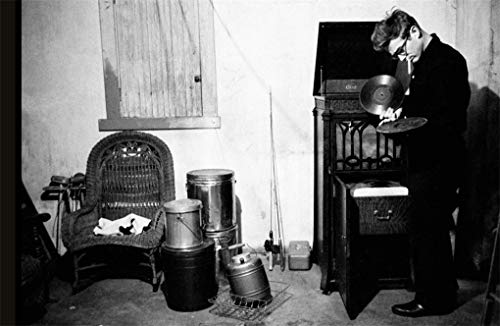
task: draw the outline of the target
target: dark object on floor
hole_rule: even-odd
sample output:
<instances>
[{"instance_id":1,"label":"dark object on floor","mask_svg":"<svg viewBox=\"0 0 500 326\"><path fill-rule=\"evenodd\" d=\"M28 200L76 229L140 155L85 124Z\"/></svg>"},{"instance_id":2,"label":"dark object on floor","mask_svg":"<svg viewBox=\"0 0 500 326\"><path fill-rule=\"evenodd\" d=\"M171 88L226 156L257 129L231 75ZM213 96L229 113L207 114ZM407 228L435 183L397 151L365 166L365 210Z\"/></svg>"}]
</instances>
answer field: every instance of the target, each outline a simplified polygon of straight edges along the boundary
<instances>
[{"instance_id":1,"label":"dark object on floor","mask_svg":"<svg viewBox=\"0 0 500 326\"><path fill-rule=\"evenodd\" d=\"M163 268L165 273L165 281L162 286L166 299L169 308L178 311L196 311L209 307L212 303L208 300L217 294L218 288L215 275L215 245L214 241L209 239L199 246L194 248L184 249L176 249L168 247L164 245L161 247Z\"/></svg>"},{"instance_id":2,"label":"dark object on floor","mask_svg":"<svg viewBox=\"0 0 500 326\"><path fill-rule=\"evenodd\" d=\"M484 302L484 309L482 314L481 323L482 326L490 325L493 312L493 305L496 301L497 305L500 303L500 297L496 294L496 290L498 282L499 277L498 262L499 258L498 258L500 242L500 215L499 217L496 229L493 231L495 234L493 247L490 266L488 279Z\"/></svg>"},{"instance_id":3,"label":"dark object on floor","mask_svg":"<svg viewBox=\"0 0 500 326\"><path fill-rule=\"evenodd\" d=\"M45 305L48 301L49 297L48 285L54 273L55 264L58 256L54 246L45 228L43 222L50 220L50 215L45 213L39 215L25 188L23 183L21 183L21 209L22 221L21 225L20 262L19 266L21 270L19 282L20 295L18 298L17 323L21 324L30 323L40 318L45 312Z\"/></svg>"},{"instance_id":4,"label":"dark object on floor","mask_svg":"<svg viewBox=\"0 0 500 326\"><path fill-rule=\"evenodd\" d=\"M392 307L392 313L405 317L418 317L438 315L445 315L451 313L455 309L455 305L451 305L437 309L433 309L427 308L415 300L409 302L404 304L397 304Z\"/></svg>"},{"instance_id":5,"label":"dark object on floor","mask_svg":"<svg viewBox=\"0 0 500 326\"><path fill-rule=\"evenodd\" d=\"M48 293L46 285L46 273L40 261L32 256L23 254L21 257L21 293L22 307L21 307L17 317L17 322L23 324L28 324L37 320L43 316L46 312L45 307L48 297Z\"/></svg>"},{"instance_id":6,"label":"dark object on floor","mask_svg":"<svg viewBox=\"0 0 500 326\"><path fill-rule=\"evenodd\" d=\"M175 199L174 171L172 156L168 147L162 140L150 134L132 131L124 131L107 136L97 143L92 149L88 157L85 183L86 197L82 208L65 216L62 222L62 238L64 244L73 257L74 273L73 292L77 292L97 280L108 277L136 277L153 285L153 291L157 291L161 280L161 270L156 262L158 252L164 233L164 221L160 220L158 210L163 203ZM111 220L119 219L131 213L151 219L151 228L140 234L117 236L95 236L93 230L101 217ZM126 271L122 266L127 266Z\"/></svg>"},{"instance_id":7,"label":"dark object on floor","mask_svg":"<svg viewBox=\"0 0 500 326\"><path fill-rule=\"evenodd\" d=\"M67 252L61 256L58 260L55 273L55 276L61 280L67 282L71 284L74 280L74 275L72 255L68 252Z\"/></svg>"}]
</instances>

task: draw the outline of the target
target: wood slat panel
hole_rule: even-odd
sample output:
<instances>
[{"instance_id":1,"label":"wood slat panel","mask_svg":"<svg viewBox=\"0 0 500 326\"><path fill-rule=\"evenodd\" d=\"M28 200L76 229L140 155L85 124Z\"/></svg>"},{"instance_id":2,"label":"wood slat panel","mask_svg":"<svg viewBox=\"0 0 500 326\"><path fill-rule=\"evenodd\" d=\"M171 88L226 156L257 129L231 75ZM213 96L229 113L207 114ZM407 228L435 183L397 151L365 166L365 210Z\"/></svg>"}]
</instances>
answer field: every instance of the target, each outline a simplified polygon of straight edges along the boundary
<instances>
[{"instance_id":1,"label":"wood slat panel","mask_svg":"<svg viewBox=\"0 0 500 326\"><path fill-rule=\"evenodd\" d=\"M173 55L172 40L173 35L172 26L174 25L172 22L171 1L162 2L162 9L159 13L160 15L160 29L163 36L162 41L163 53L162 62L164 66L162 73L164 84L164 89L166 97L165 99L164 114L167 117L172 117L176 116L175 105L176 101L175 90L175 82L172 71L173 71L168 58Z\"/></svg>"},{"instance_id":2,"label":"wood slat panel","mask_svg":"<svg viewBox=\"0 0 500 326\"><path fill-rule=\"evenodd\" d=\"M195 0L99 0L104 69L108 118L115 121L128 120L119 118L154 118L155 123L166 117L198 117L206 115L217 117L215 83L215 57L213 31L213 11L210 2ZM207 53L209 58L204 58L205 54L201 53L200 44ZM215 125L209 122L208 129ZM206 99L207 106L201 101ZM195 77L201 78L196 83Z\"/></svg>"},{"instance_id":3,"label":"wood slat panel","mask_svg":"<svg viewBox=\"0 0 500 326\"><path fill-rule=\"evenodd\" d=\"M127 0L130 4L126 11L129 18L127 25L122 26L123 29L127 38L128 59L129 67L123 70L123 73L127 74L129 82L127 85L126 93L130 101L130 105L127 109L128 117L140 117L139 111L140 109L140 89L139 85L140 65L138 61L139 57L139 36L137 30L137 0Z\"/></svg>"},{"instance_id":4,"label":"wood slat panel","mask_svg":"<svg viewBox=\"0 0 500 326\"><path fill-rule=\"evenodd\" d=\"M102 51L105 87L105 95L107 114L108 118L116 118L120 117L120 90L118 67L119 66L117 54L115 31L114 5L113 5L111 0L99 0L99 6L100 18Z\"/></svg>"},{"instance_id":5,"label":"wood slat panel","mask_svg":"<svg viewBox=\"0 0 500 326\"><path fill-rule=\"evenodd\" d=\"M192 116L192 100L190 96L190 90L192 86L190 81L193 66L191 56L191 45L193 42L193 24L188 22L193 10L191 5L193 1L191 0L178 0L179 10L180 13L178 17L180 25L183 29L182 38L182 46L180 49L184 55L182 64L177 68L184 72L181 77L184 87L178 91L182 94L184 102L184 108L185 110L183 115L188 116Z\"/></svg>"},{"instance_id":6,"label":"wood slat panel","mask_svg":"<svg viewBox=\"0 0 500 326\"><path fill-rule=\"evenodd\" d=\"M199 33L198 0L184 0L179 2L181 11L182 25L185 30L183 43L184 47L183 52L186 59L184 68L185 74L184 73L185 85L184 90L186 114L188 116L199 116L201 112L199 97L200 99L200 83L195 82L195 76L200 75Z\"/></svg>"},{"instance_id":7,"label":"wood slat panel","mask_svg":"<svg viewBox=\"0 0 500 326\"><path fill-rule=\"evenodd\" d=\"M138 14L140 30L140 37L141 41L139 50L141 54L140 63L141 64L142 78L140 83L141 113L142 113L141 117L153 117L153 112L151 100L152 95L151 86L151 73L149 43L149 28L147 18L148 14L147 9L147 1L142 0L138 2Z\"/></svg>"},{"instance_id":8,"label":"wood slat panel","mask_svg":"<svg viewBox=\"0 0 500 326\"><path fill-rule=\"evenodd\" d=\"M115 15L117 44L119 65L119 77L121 88L121 100L120 115L123 117L130 117L130 110L134 105L134 99L129 89L133 89L133 74L127 73L129 71L133 68L133 32L131 36L129 25L131 27L132 20L131 13L132 15L131 1L127 0L117 0L115 6Z\"/></svg>"},{"instance_id":9,"label":"wood slat panel","mask_svg":"<svg viewBox=\"0 0 500 326\"><path fill-rule=\"evenodd\" d=\"M140 1L131 0L132 6L131 5L132 11L130 14L131 18L130 26L130 35L132 40L133 54L132 60L133 70L133 80L131 89L128 90L134 100L134 106L129 108L129 113L131 117L143 117L143 108L141 92L142 84L142 75L141 48L142 44L141 40L140 17L139 13L140 5Z\"/></svg>"},{"instance_id":10,"label":"wood slat panel","mask_svg":"<svg viewBox=\"0 0 500 326\"><path fill-rule=\"evenodd\" d=\"M176 129L211 129L220 128L220 117L171 117L167 118L134 118L112 119L99 119L99 131L139 130L153 130Z\"/></svg>"},{"instance_id":11,"label":"wood slat panel","mask_svg":"<svg viewBox=\"0 0 500 326\"><path fill-rule=\"evenodd\" d=\"M168 67L169 74L168 77L170 82L169 87L174 100L173 103L175 111L174 116L186 116L185 100L181 91L187 86L184 83L184 71L183 69L186 57L183 52L184 38L185 29L183 28L182 21L180 18L181 12L178 2L174 0L175 1L169 1L169 14L171 25L170 34L171 38L170 39L171 51L170 56L166 58ZM175 25L178 29L173 29Z\"/></svg>"},{"instance_id":12,"label":"wood slat panel","mask_svg":"<svg viewBox=\"0 0 500 326\"><path fill-rule=\"evenodd\" d=\"M217 106L216 71L215 50L214 27L214 16L212 4L212 1L203 1L199 1L199 22L200 44L199 46L201 66L201 75L203 79L200 84L201 87L200 94L202 108L201 109L200 115L207 116L217 116Z\"/></svg>"},{"instance_id":13,"label":"wood slat panel","mask_svg":"<svg viewBox=\"0 0 500 326\"><path fill-rule=\"evenodd\" d=\"M142 117L146 116L144 112L144 76L142 60L142 48L143 44L142 40L141 15L140 11L141 7L140 1L132 0L120 0L116 2L115 16L117 17L117 35L119 47L120 68L121 90L122 102L121 111L122 117Z\"/></svg>"},{"instance_id":14,"label":"wood slat panel","mask_svg":"<svg viewBox=\"0 0 500 326\"><path fill-rule=\"evenodd\" d=\"M173 116L188 116L192 115L192 108L195 103L200 101L199 84L194 82L194 76L200 74L200 68L198 44L199 37L198 26L198 9L196 0L178 0L166 2L167 11L165 14L169 23L169 31L170 39L167 40L168 44L167 59L166 57L168 87L171 97L169 113ZM201 106L199 103L195 105Z\"/></svg>"},{"instance_id":15,"label":"wood slat panel","mask_svg":"<svg viewBox=\"0 0 500 326\"><path fill-rule=\"evenodd\" d=\"M143 1L134 0L133 25L133 29L135 38L134 43L134 69L135 89L133 90L137 95L137 105L138 106L134 107L133 114L134 117L146 117L145 97L144 94L145 88L144 83L143 60L143 55L142 57L143 49L142 27L141 18L141 5Z\"/></svg>"},{"instance_id":16,"label":"wood slat panel","mask_svg":"<svg viewBox=\"0 0 500 326\"><path fill-rule=\"evenodd\" d=\"M151 95L152 117L160 117L164 115L160 111L160 106L162 105L164 96L162 75L158 73L163 69L161 60L162 56L161 37L159 27L159 23L158 2L155 0L147 0L146 5L147 14L146 17L148 28L148 44L150 65Z\"/></svg>"}]
</instances>

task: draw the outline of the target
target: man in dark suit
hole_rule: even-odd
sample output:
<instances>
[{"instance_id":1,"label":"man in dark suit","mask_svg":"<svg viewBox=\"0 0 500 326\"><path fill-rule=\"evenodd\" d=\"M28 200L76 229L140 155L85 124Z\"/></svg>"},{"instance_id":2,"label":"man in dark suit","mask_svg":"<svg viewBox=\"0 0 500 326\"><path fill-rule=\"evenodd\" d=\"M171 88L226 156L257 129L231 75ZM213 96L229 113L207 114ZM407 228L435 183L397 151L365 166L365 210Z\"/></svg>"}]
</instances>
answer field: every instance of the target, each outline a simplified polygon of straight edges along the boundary
<instances>
[{"instance_id":1,"label":"man in dark suit","mask_svg":"<svg viewBox=\"0 0 500 326\"><path fill-rule=\"evenodd\" d=\"M452 225L452 213L457 206L457 190L462 179L465 147L463 136L466 125L466 113L470 98L467 64L463 56L455 49L441 41L436 34L430 34L423 30L414 18L405 12L396 9L376 25L371 38L375 50L388 52L395 60L407 61L409 67L410 81L409 87L401 108L390 108L380 116L381 124L403 117L424 117L429 121L422 127L408 133L407 138L409 171L407 184L412 201L410 221L410 240L414 270L415 299L408 303L393 305L392 310L395 314L411 317L446 314L455 310L458 286L453 267L453 257L449 232Z\"/></svg>"}]
</instances>

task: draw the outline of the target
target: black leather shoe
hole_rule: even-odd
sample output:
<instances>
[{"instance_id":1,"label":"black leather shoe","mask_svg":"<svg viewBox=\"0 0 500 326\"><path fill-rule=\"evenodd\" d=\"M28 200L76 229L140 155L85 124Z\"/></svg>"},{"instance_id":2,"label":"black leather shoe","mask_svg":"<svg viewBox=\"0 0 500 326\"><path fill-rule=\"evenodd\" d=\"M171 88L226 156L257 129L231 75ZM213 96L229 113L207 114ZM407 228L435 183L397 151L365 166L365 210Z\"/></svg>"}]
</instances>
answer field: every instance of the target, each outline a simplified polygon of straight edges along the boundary
<instances>
[{"instance_id":1,"label":"black leather shoe","mask_svg":"<svg viewBox=\"0 0 500 326\"><path fill-rule=\"evenodd\" d=\"M444 308L434 309L427 308L415 300L409 302L404 304L399 304L392 306L392 312L395 314L406 317L418 317L436 315L445 315L450 313L455 309L452 307L448 307Z\"/></svg>"}]
</instances>

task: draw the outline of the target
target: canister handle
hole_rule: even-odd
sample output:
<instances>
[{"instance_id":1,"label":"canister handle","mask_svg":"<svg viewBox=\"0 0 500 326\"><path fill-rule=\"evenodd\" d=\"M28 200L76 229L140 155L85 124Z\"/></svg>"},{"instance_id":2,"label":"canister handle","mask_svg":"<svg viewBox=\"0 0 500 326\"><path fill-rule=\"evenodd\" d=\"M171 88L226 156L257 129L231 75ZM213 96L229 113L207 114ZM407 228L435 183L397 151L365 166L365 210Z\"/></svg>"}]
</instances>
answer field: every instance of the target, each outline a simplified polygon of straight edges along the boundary
<instances>
[{"instance_id":1,"label":"canister handle","mask_svg":"<svg viewBox=\"0 0 500 326\"><path fill-rule=\"evenodd\" d=\"M176 219L182 223L190 232L194 234L196 238L202 242L203 242L203 237L201 234L201 240L200 237L201 232L198 234L192 230L190 226L185 223L182 214L177 214Z\"/></svg>"}]
</instances>

